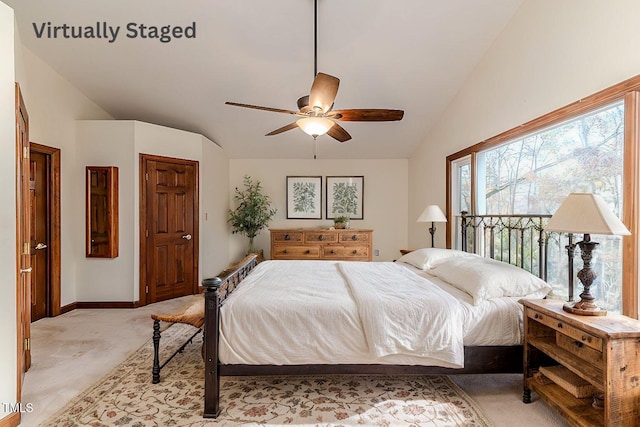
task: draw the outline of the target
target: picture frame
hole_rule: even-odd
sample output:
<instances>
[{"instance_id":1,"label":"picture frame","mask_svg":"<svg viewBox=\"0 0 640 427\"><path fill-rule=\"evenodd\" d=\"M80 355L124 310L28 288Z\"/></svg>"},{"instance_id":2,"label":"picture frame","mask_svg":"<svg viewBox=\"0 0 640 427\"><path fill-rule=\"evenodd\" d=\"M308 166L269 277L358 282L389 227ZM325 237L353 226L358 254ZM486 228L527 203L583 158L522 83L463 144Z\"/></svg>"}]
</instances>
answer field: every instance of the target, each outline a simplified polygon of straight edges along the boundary
<instances>
[{"instance_id":1,"label":"picture frame","mask_svg":"<svg viewBox=\"0 0 640 427\"><path fill-rule=\"evenodd\" d=\"M286 193L287 219L322 219L322 176L286 176Z\"/></svg>"},{"instance_id":2,"label":"picture frame","mask_svg":"<svg viewBox=\"0 0 640 427\"><path fill-rule=\"evenodd\" d=\"M326 197L326 219L334 219L340 216L346 216L352 220L362 220L364 212L364 176L327 176L325 185Z\"/></svg>"}]
</instances>

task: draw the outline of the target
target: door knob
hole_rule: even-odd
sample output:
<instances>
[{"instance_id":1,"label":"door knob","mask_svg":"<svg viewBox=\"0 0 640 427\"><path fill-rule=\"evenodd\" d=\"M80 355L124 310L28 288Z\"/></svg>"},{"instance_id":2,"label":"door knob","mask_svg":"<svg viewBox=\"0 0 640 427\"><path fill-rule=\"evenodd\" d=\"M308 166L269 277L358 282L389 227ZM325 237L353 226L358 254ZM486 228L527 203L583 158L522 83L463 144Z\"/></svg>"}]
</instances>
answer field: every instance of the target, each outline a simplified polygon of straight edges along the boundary
<instances>
[{"instance_id":1,"label":"door knob","mask_svg":"<svg viewBox=\"0 0 640 427\"><path fill-rule=\"evenodd\" d=\"M182 238L186 240L191 240L192 238L191 234L185 234L187 235L183 235Z\"/></svg>"},{"instance_id":2,"label":"door knob","mask_svg":"<svg viewBox=\"0 0 640 427\"><path fill-rule=\"evenodd\" d=\"M38 243L35 247L34 249L37 250L43 249L47 248L47 245L43 243Z\"/></svg>"},{"instance_id":3,"label":"door knob","mask_svg":"<svg viewBox=\"0 0 640 427\"><path fill-rule=\"evenodd\" d=\"M32 271L32 267L28 267L30 268L20 269L20 273L28 273Z\"/></svg>"}]
</instances>

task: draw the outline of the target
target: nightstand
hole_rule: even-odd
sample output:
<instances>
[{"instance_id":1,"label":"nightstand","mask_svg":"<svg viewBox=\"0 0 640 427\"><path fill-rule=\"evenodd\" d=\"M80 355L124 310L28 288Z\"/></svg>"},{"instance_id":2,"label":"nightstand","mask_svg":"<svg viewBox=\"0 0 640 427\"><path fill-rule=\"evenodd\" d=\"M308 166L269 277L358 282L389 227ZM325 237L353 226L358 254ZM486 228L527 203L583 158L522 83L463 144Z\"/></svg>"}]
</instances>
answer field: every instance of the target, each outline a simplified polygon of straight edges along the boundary
<instances>
[{"instance_id":1,"label":"nightstand","mask_svg":"<svg viewBox=\"0 0 640 427\"><path fill-rule=\"evenodd\" d=\"M523 300L524 310L524 387L523 402L531 403L531 391L536 392L542 400L555 409L573 426L640 426L640 321L611 313L606 316L581 316L568 313L563 310L564 301L544 300ZM539 367L559 365L591 385L600 398L599 402L603 408L599 409L594 406L594 397L576 398L566 387L541 379L538 373Z\"/></svg>"}]
</instances>

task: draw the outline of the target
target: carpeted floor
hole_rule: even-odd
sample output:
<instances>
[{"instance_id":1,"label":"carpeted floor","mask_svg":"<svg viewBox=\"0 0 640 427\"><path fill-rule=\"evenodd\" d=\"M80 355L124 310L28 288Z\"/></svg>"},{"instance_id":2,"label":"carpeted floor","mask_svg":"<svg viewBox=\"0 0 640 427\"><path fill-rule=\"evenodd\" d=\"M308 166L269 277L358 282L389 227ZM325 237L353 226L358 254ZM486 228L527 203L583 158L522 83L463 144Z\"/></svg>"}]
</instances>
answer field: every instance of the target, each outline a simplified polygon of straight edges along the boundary
<instances>
[{"instance_id":1,"label":"carpeted floor","mask_svg":"<svg viewBox=\"0 0 640 427\"><path fill-rule=\"evenodd\" d=\"M198 339L190 345L162 370L162 381L155 385L149 383L153 349L151 340L101 380L71 402L56 416L41 425L48 426L196 426L219 425L335 425L406 426L410 425L433 426L488 426L492 425L472 399L446 376L423 376L391 377L369 376L289 377L223 377L221 396L221 416L215 421L202 419L203 397L203 367ZM182 343L194 329L185 325L175 325L163 332L162 340L163 358Z\"/></svg>"}]
</instances>

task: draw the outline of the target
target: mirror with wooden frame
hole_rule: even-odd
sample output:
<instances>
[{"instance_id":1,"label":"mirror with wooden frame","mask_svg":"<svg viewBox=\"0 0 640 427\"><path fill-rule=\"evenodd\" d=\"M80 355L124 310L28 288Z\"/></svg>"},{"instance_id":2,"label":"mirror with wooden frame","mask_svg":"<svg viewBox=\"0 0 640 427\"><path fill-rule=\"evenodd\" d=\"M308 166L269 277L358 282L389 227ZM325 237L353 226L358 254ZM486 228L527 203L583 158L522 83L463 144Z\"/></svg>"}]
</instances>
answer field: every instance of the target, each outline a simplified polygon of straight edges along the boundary
<instances>
[{"instance_id":1,"label":"mirror with wooden frame","mask_svg":"<svg viewBox=\"0 0 640 427\"><path fill-rule=\"evenodd\" d=\"M86 166L86 256L94 258L116 258L118 254L118 168L113 166Z\"/></svg>"}]
</instances>

